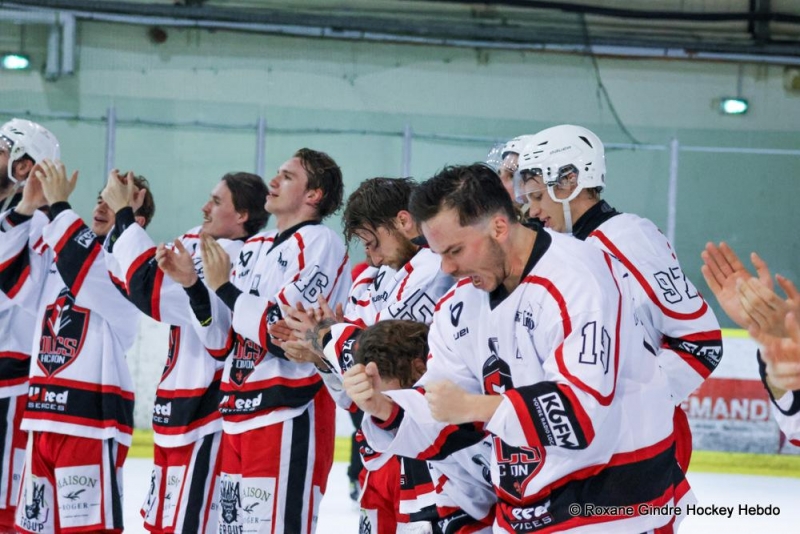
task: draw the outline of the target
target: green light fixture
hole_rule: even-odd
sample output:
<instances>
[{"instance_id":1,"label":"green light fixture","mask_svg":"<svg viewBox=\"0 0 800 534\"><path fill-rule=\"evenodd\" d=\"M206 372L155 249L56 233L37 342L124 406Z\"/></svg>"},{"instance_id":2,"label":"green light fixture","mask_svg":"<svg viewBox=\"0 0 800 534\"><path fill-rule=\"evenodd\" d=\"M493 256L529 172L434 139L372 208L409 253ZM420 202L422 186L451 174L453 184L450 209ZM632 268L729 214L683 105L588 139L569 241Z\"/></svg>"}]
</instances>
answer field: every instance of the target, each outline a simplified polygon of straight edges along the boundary
<instances>
[{"instance_id":1,"label":"green light fixture","mask_svg":"<svg viewBox=\"0 0 800 534\"><path fill-rule=\"evenodd\" d=\"M30 59L26 55L14 53L7 53L0 56L0 67L3 70L27 70L30 66Z\"/></svg>"}]
</instances>

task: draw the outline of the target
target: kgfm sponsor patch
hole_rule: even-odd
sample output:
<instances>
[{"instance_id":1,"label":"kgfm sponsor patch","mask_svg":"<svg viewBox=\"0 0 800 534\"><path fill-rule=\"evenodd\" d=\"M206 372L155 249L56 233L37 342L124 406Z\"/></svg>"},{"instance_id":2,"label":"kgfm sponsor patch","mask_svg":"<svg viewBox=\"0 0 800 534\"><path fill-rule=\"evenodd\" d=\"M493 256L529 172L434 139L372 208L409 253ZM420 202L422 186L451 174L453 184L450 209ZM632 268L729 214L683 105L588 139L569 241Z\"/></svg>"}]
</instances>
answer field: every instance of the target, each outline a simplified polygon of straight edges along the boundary
<instances>
[{"instance_id":1,"label":"kgfm sponsor patch","mask_svg":"<svg viewBox=\"0 0 800 534\"><path fill-rule=\"evenodd\" d=\"M536 397L533 402L538 414L541 425L544 430L543 434L546 439L546 445L558 446L570 449L578 449L582 448L577 435L564 404L563 400L557 392L552 392Z\"/></svg>"}]
</instances>

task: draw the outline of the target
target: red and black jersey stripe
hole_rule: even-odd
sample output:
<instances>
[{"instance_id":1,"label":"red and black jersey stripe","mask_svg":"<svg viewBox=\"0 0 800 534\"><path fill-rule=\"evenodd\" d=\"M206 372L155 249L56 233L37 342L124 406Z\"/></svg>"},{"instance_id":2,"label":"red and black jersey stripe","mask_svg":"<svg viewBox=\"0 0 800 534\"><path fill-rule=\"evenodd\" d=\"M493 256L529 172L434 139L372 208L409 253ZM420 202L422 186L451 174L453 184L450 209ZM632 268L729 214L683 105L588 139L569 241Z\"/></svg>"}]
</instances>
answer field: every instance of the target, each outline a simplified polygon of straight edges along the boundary
<instances>
[{"instance_id":1,"label":"red and black jersey stripe","mask_svg":"<svg viewBox=\"0 0 800 534\"><path fill-rule=\"evenodd\" d=\"M586 525L607 523L647 514L640 506L653 506L674 505L687 492L688 487L683 473L675 460L675 445L669 438L659 443L641 450L614 455L607 464L579 471L544 488L534 496L527 497L520 503L498 502L496 519L498 526L511 533L535 532L539 534L564 531ZM577 503L591 504L597 507L632 507L632 513L623 515L584 514L574 515L568 510ZM614 527L609 524L609 532L614 531Z\"/></svg>"},{"instance_id":2,"label":"red and black jersey stripe","mask_svg":"<svg viewBox=\"0 0 800 534\"><path fill-rule=\"evenodd\" d=\"M159 414L154 411L153 418L153 426L159 433L173 435L188 432L209 422L220 417L219 408L221 397L220 389L221 371L216 374L215 378L207 388L200 388L189 390L158 390L155 405L165 406L169 405L169 415Z\"/></svg>"},{"instance_id":3,"label":"red and black jersey stripe","mask_svg":"<svg viewBox=\"0 0 800 534\"><path fill-rule=\"evenodd\" d=\"M133 422L134 394L116 387L80 382L72 380L57 380L51 379L43 380L33 377L31 381L25 414L25 418L36 419L43 419L100 428L115 427L124 433L131 433Z\"/></svg>"},{"instance_id":4,"label":"red and black jersey stripe","mask_svg":"<svg viewBox=\"0 0 800 534\"><path fill-rule=\"evenodd\" d=\"M25 383L28 378L30 367L30 355L18 352L2 351L0 354L0 387L9 387Z\"/></svg>"},{"instance_id":5,"label":"red and black jersey stripe","mask_svg":"<svg viewBox=\"0 0 800 534\"><path fill-rule=\"evenodd\" d=\"M677 338L663 336L662 346L674 351L703 378L708 378L721 360L723 349L721 331L700 332Z\"/></svg>"},{"instance_id":6,"label":"red and black jersey stripe","mask_svg":"<svg viewBox=\"0 0 800 534\"><path fill-rule=\"evenodd\" d=\"M281 377L252 383L246 383L240 388L236 388L234 384L228 383L222 383L222 399L219 405L219 409L223 416L232 421L236 420L243 416L246 418L282 408L295 408L304 406L312 401L323 385L321 378L316 374L310 377L296 380Z\"/></svg>"},{"instance_id":7,"label":"red and black jersey stripe","mask_svg":"<svg viewBox=\"0 0 800 534\"><path fill-rule=\"evenodd\" d=\"M155 257L155 248L150 248L139 256L131 265L126 274L127 296L134 305L145 314L156 320L160 320L160 294L164 273L158 267Z\"/></svg>"},{"instance_id":8,"label":"red and black jersey stripe","mask_svg":"<svg viewBox=\"0 0 800 534\"><path fill-rule=\"evenodd\" d=\"M23 248L21 252L12 258L0 264L0 290L10 298L14 298L30 275L30 259L28 253L27 248Z\"/></svg>"}]
</instances>

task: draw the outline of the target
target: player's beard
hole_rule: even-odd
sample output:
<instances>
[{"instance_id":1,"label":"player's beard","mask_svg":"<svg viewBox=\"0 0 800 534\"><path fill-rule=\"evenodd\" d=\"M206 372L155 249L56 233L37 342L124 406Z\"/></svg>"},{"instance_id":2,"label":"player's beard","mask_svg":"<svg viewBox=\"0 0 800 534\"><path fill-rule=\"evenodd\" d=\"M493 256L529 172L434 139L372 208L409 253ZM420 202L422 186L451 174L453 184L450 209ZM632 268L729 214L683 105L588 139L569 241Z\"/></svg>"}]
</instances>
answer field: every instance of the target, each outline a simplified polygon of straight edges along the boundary
<instances>
[{"instance_id":1,"label":"player's beard","mask_svg":"<svg viewBox=\"0 0 800 534\"><path fill-rule=\"evenodd\" d=\"M402 236L399 240L400 247L397 254L399 266L395 267L391 266L397 270L401 268L407 263L416 255L418 248L409 240Z\"/></svg>"}]
</instances>

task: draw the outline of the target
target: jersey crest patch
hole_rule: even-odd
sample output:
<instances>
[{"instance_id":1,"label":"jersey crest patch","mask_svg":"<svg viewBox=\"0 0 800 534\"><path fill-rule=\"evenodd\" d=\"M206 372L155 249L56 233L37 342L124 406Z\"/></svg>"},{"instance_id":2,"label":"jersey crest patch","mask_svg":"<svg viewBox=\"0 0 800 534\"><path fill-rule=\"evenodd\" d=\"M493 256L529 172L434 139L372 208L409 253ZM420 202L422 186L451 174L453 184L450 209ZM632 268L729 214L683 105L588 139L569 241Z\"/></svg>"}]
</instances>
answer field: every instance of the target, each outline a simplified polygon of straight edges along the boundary
<instances>
[{"instance_id":1,"label":"jersey crest patch","mask_svg":"<svg viewBox=\"0 0 800 534\"><path fill-rule=\"evenodd\" d=\"M89 310L75 305L74 297L65 287L53 304L47 306L42 325L42 332L38 357L38 365L48 376L52 376L72 363L80 352L84 342L89 320Z\"/></svg>"},{"instance_id":2,"label":"jersey crest patch","mask_svg":"<svg viewBox=\"0 0 800 534\"><path fill-rule=\"evenodd\" d=\"M230 381L238 387L242 386L258 364L262 361L266 354L266 350L256 343L239 335L237 335L234 341L232 352L232 364L230 370Z\"/></svg>"},{"instance_id":3,"label":"jersey crest patch","mask_svg":"<svg viewBox=\"0 0 800 534\"><path fill-rule=\"evenodd\" d=\"M498 470L499 480L498 488L513 501L522 499L527 485L541 469L544 463L545 452L543 448L537 447L513 447L504 443L501 439L494 436L494 448Z\"/></svg>"}]
</instances>

